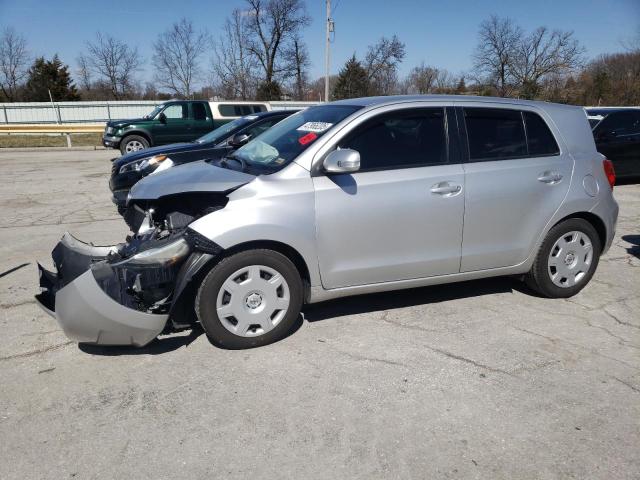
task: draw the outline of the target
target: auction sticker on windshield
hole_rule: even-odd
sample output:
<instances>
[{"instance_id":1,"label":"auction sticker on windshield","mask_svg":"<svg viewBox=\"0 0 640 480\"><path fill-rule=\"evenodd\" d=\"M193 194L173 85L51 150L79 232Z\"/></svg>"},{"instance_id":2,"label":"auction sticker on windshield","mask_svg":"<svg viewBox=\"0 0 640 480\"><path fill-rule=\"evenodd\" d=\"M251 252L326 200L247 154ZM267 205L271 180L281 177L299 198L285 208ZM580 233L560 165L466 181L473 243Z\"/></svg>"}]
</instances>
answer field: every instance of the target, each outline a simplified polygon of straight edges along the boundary
<instances>
[{"instance_id":1,"label":"auction sticker on windshield","mask_svg":"<svg viewBox=\"0 0 640 480\"><path fill-rule=\"evenodd\" d=\"M325 131L334 125L332 123L324 122L307 122L296 129L298 131L305 132L309 132L320 133Z\"/></svg>"}]
</instances>

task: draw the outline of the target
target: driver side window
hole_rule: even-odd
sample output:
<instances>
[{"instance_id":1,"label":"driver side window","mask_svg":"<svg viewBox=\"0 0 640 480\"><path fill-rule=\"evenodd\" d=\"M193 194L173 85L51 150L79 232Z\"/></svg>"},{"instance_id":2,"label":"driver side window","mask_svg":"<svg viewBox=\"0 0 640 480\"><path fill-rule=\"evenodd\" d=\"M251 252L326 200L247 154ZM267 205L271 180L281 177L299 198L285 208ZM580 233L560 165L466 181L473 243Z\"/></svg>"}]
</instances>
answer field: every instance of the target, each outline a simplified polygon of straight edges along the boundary
<instances>
[{"instance_id":1,"label":"driver side window","mask_svg":"<svg viewBox=\"0 0 640 480\"><path fill-rule=\"evenodd\" d=\"M370 171L417 167L447 163L447 146L445 130L445 117L443 108L421 108L419 109L406 109L379 115L361 125L340 142L340 148L348 148L360 152L360 171Z\"/></svg>"},{"instance_id":2,"label":"driver side window","mask_svg":"<svg viewBox=\"0 0 640 480\"><path fill-rule=\"evenodd\" d=\"M167 119L186 119L188 116L188 104L175 104L167 107L163 112Z\"/></svg>"}]
</instances>

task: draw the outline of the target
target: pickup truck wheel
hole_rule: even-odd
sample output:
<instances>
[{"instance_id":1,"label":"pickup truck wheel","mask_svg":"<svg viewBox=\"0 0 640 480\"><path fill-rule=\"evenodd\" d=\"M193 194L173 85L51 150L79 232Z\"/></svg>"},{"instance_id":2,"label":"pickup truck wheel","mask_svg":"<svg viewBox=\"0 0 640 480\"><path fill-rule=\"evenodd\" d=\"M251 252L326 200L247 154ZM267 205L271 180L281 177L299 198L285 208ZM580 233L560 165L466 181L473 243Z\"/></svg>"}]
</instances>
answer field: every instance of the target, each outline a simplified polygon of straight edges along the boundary
<instances>
[{"instance_id":1,"label":"pickup truck wheel","mask_svg":"<svg viewBox=\"0 0 640 480\"><path fill-rule=\"evenodd\" d=\"M237 349L250 348L265 345L281 339L290 331L298 318L302 303L303 293L302 281L294 264L286 256L271 250L258 249L240 252L223 259L211 269L203 281L198 291L195 302L196 314L209 338L215 344L224 348Z\"/></svg>"},{"instance_id":2,"label":"pickup truck wheel","mask_svg":"<svg viewBox=\"0 0 640 480\"><path fill-rule=\"evenodd\" d=\"M149 143L144 137L136 135L129 135L122 140L120 144L120 150L123 155L132 152L138 151L149 147Z\"/></svg>"}]
</instances>

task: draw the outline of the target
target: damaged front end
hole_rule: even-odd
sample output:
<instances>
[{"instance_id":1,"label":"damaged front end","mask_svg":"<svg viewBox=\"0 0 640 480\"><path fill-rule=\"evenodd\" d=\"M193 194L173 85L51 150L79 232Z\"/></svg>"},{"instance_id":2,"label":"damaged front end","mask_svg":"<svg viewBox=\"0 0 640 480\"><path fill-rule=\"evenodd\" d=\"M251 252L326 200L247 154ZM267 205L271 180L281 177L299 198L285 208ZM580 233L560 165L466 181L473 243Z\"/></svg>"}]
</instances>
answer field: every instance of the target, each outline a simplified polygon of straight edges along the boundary
<instances>
[{"instance_id":1,"label":"damaged front end","mask_svg":"<svg viewBox=\"0 0 640 480\"><path fill-rule=\"evenodd\" d=\"M35 297L45 311L56 317L68 337L78 342L105 345L124 345L145 346L159 334L187 328L196 320L190 315L192 303L184 298L189 293L193 277L206 264L223 251L216 244L187 228L168 229L150 226L144 233L128 238L126 243L105 247L99 247L84 243L67 233L52 252L56 272L48 271L38 264L41 292Z\"/></svg>"}]
</instances>

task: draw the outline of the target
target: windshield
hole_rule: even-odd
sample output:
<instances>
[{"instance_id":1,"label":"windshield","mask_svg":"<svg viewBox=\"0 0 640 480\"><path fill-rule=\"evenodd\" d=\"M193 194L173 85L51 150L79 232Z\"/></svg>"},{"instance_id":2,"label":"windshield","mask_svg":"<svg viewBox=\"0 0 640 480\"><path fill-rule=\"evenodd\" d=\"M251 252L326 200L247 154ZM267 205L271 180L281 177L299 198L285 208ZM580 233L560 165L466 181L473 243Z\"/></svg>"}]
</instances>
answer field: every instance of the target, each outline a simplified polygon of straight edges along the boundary
<instances>
[{"instance_id":1,"label":"windshield","mask_svg":"<svg viewBox=\"0 0 640 480\"><path fill-rule=\"evenodd\" d=\"M218 143L227 137L230 133L236 129L248 124L258 117L247 116L249 117L242 117L227 123L215 129L196 140L197 143Z\"/></svg>"},{"instance_id":2,"label":"windshield","mask_svg":"<svg viewBox=\"0 0 640 480\"><path fill-rule=\"evenodd\" d=\"M292 161L298 156L316 140L327 132L335 125L362 107L342 105L323 105L309 108L289 117L257 137L235 152L233 156L242 159L249 165L261 166L271 169L280 169Z\"/></svg>"},{"instance_id":3,"label":"windshield","mask_svg":"<svg viewBox=\"0 0 640 480\"><path fill-rule=\"evenodd\" d=\"M166 106L163 104L156 106L153 111L143 117L145 119L152 119Z\"/></svg>"}]
</instances>

